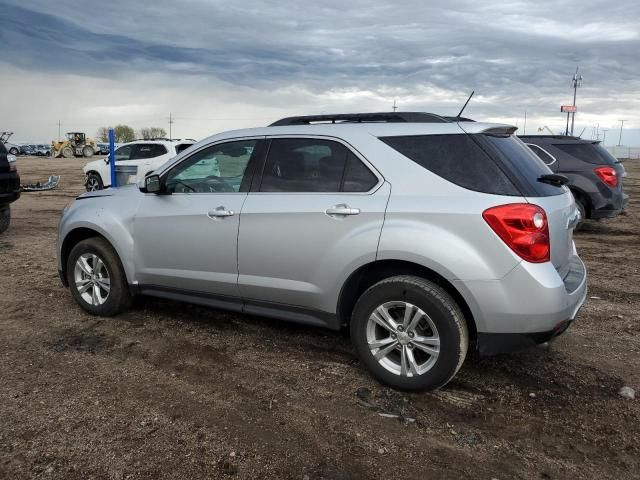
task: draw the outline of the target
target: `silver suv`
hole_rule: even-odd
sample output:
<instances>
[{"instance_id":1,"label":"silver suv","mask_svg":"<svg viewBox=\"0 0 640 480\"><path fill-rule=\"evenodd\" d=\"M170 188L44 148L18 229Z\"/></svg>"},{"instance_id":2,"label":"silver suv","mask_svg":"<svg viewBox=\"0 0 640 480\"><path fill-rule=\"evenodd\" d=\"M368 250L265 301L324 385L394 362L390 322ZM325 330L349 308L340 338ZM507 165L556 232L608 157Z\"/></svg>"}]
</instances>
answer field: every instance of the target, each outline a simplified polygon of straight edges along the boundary
<instances>
[{"instance_id":1,"label":"silver suv","mask_svg":"<svg viewBox=\"0 0 640 480\"><path fill-rule=\"evenodd\" d=\"M210 137L165 163L139 185L85 193L63 211L58 234L58 269L76 301L91 314L110 316L128 309L135 294L149 295L335 329L350 328L352 341L363 364L382 382L406 390L434 389L445 385L457 372L470 348L489 355L551 340L567 328L586 298L586 272L572 241L572 230L580 217L562 176L555 175L504 125L452 121L428 113L384 113L285 118L266 128L230 131Z\"/></svg>"}]
</instances>

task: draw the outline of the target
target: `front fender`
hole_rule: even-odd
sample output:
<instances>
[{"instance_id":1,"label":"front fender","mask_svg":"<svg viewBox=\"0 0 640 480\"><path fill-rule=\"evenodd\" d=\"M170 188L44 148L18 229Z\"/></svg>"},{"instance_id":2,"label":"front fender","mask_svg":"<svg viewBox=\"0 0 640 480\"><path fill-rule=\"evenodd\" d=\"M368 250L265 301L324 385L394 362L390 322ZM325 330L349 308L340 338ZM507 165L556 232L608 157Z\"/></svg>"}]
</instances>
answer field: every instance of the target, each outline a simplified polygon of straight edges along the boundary
<instances>
[{"instance_id":1,"label":"front fender","mask_svg":"<svg viewBox=\"0 0 640 480\"><path fill-rule=\"evenodd\" d=\"M136 281L133 258L133 249L134 243L132 233L133 220L138 204L126 195L95 197L86 197L75 202L72 207L63 214L59 225L57 250L58 266L59 270L63 270L62 257L66 239L72 238L73 232L79 229L89 229L104 237L112 246L121 260L128 282L133 285Z\"/></svg>"}]
</instances>

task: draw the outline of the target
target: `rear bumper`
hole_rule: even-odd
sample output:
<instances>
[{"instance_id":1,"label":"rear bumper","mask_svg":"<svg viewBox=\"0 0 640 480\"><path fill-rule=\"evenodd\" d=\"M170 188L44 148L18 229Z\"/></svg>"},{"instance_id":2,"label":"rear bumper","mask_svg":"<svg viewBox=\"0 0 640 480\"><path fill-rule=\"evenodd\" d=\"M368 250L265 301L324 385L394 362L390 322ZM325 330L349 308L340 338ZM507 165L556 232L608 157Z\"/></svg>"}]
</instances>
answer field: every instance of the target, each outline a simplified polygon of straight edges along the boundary
<instances>
[{"instance_id":1,"label":"rear bumper","mask_svg":"<svg viewBox=\"0 0 640 480\"><path fill-rule=\"evenodd\" d=\"M482 353L488 354L508 351L547 341L563 332L575 318L586 298L587 293L586 268L578 256L574 255L571 261L569 271L562 279L551 263L537 264L522 262L501 280L455 282L457 286L467 301L474 317L478 333L478 350Z\"/></svg>"},{"instance_id":2,"label":"rear bumper","mask_svg":"<svg viewBox=\"0 0 640 480\"><path fill-rule=\"evenodd\" d=\"M478 353L482 356L488 356L512 352L529 348L552 340L566 331L573 321L568 320L559 323L554 330L543 332L525 333L521 334L517 333L478 333L477 338L477 347Z\"/></svg>"},{"instance_id":3,"label":"rear bumper","mask_svg":"<svg viewBox=\"0 0 640 480\"><path fill-rule=\"evenodd\" d=\"M607 201L599 204L594 204L589 215L591 219L596 219L611 218L621 214L628 204L629 198L627 194L620 192L611 199L607 199Z\"/></svg>"}]
</instances>

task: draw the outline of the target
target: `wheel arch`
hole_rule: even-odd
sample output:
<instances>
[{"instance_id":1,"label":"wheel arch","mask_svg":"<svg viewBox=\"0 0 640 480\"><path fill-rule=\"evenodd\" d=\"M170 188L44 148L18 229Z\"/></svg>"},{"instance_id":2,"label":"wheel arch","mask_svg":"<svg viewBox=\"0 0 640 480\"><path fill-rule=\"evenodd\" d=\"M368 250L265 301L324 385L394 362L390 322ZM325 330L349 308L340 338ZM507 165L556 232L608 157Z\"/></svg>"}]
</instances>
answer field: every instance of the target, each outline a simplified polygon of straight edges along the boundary
<instances>
[{"instance_id":1,"label":"wheel arch","mask_svg":"<svg viewBox=\"0 0 640 480\"><path fill-rule=\"evenodd\" d=\"M570 191L576 200L581 202L585 209L587 218L591 217L592 204L589 195L579 188L573 186L569 186Z\"/></svg>"},{"instance_id":2,"label":"wheel arch","mask_svg":"<svg viewBox=\"0 0 640 480\"><path fill-rule=\"evenodd\" d=\"M61 278L66 287L67 285L67 264L69 256L73 248L81 241L91 238L100 238L106 241L114 250L122 263L122 258L113 243L104 235L98 231L87 227L77 227L69 232L63 239L60 249L60 258ZM125 271L126 276L126 268Z\"/></svg>"},{"instance_id":3,"label":"wheel arch","mask_svg":"<svg viewBox=\"0 0 640 480\"><path fill-rule=\"evenodd\" d=\"M470 341L475 341L477 337L477 328L472 311L464 297L456 287L442 275L435 271L422 265L408 261L400 260L385 259L371 262L360 267L349 276L341 288L336 311L341 325L349 325L351 318L351 313L360 295L370 287L383 279L398 275L414 275L432 281L444 289L456 302L462 311L468 329Z\"/></svg>"}]
</instances>

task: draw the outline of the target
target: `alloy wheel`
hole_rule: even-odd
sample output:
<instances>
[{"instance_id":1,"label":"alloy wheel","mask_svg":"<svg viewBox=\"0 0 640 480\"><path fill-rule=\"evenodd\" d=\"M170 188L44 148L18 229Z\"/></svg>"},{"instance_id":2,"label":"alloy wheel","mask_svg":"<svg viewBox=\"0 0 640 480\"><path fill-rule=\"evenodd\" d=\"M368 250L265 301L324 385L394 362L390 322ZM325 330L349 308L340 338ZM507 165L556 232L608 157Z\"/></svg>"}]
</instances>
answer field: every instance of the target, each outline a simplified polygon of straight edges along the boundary
<instances>
[{"instance_id":1,"label":"alloy wheel","mask_svg":"<svg viewBox=\"0 0 640 480\"><path fill-rule=\"evenodd\" d=\"M414 377L422 375L431 369L436 362L440 353L440 338L433 320L420 308L410 303L403 301L391 301L378 306L371 314L368 320L366 331L367 342L371 353L381 366L390 372L403 377Z\"/></svg>"},{"instance_id":2,"label":"alloy wheel","mask_svg":"<svg viewBox=\"0 0 640 480\"><path fill-rule=\"evenodd\" d=\"M103 305L107 301L111 287L109 273L103 261L96 255L92 253L84 253L77 259L74 270L74 279L76 288L83 299L88 303L95 306Z\"/></svg>"}]
</instances>

